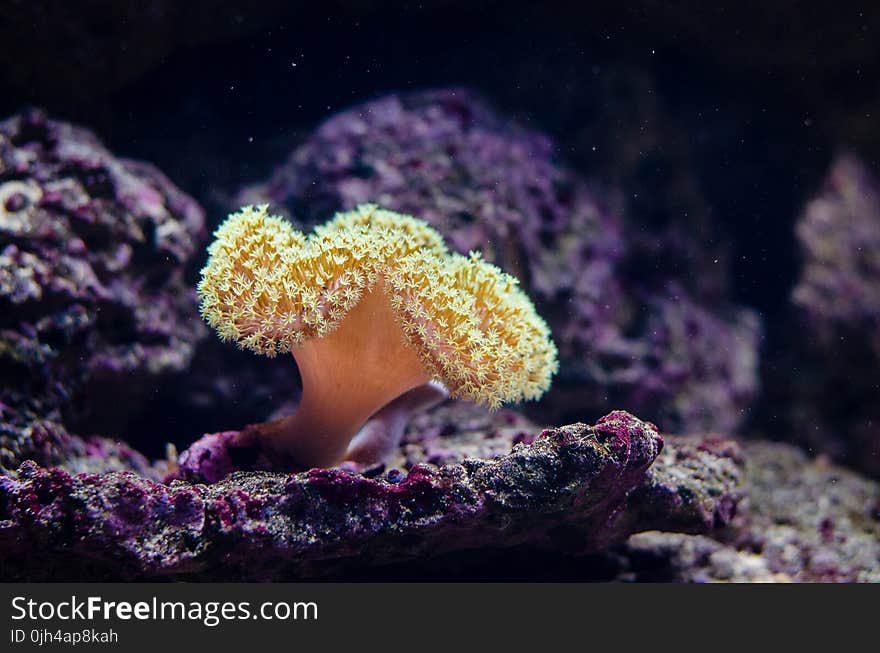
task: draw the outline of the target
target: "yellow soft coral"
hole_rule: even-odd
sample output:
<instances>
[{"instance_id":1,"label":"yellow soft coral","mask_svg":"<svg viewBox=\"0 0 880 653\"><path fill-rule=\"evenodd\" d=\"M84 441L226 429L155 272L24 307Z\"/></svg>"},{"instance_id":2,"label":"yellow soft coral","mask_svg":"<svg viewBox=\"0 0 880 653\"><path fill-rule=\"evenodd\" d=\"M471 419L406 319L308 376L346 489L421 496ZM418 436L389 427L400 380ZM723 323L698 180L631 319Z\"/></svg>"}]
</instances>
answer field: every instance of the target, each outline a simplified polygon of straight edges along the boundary
<instances>
[{"instance_id":1,"label":"yellow soft coral","mask_svg":"<svg viewBox=\"0 0 880 653\"><path fill-rule=\"evenodd\" d=\"M223 339L268 356L292 351L302 375L303 396L296 414L261 427L264 436L305 465L330 465L341 460L351 439L370 416L398 396L433 379L442 383L451 394L494 407L504 403L541 397L557 368L556 353L548 328L513 278L473 253L467 257L448 252L441 235L420 220L367 205L339 215L307 236L294 230L285 220L267 215L267 206L245 207L218 227L199 286L202 314Z\"/></svg>"}]
</instances>

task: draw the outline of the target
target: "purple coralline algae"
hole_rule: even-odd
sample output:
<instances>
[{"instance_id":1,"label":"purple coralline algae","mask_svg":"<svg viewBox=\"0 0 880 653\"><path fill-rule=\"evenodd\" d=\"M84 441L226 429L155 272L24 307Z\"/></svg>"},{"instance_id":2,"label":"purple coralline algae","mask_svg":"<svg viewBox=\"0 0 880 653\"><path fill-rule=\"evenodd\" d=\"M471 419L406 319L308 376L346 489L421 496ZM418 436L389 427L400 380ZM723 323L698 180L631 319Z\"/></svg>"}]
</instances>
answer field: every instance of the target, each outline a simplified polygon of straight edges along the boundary
<instances>
[{"instance_id":1,"label":"purple coralline algae","mask_svg":"<svg viewBox=\"0 0 880 653\"><path fill-rule=\"evenodd\" d=\"M680 432L688 433L714 431L733 433L757 393L758 352L762 329L758 316L751 310L732 306L713 310L701 305L677 283L669 283L665 288L646 296L642 308L645 314L640 328L627 338L617 337L604 353L615 353L614 358L581 361L581 366L590 368L590 375L617 389L615 400L619 405L634 406Z\"/></svg>"},{"instance_id":2,"label":"purple coralline algae","mask_svg":"<svg viewBox=\"0 0 880 653\"><path fill-rule=\"evenodd\" d=\"M640 249L633 244L643 239L642 228L626 224L615 193L596 190L558 161L558 148L547 136L496 115L484 100L467 90L451 89L387 96L342 112L320 125L266 182L241 191L239 203L267 202L306 228L366 201L427 220L457 251L482 250L486 258L518 277L550 324L560 352L561 374L544 405L558 419L581 419L566 410L574 396L579 409L598 416L608 404L623 406L653 419L667 431L735 430L758 391L757 350L761 327L755 313L736 307L706 305L682 287L667 293L652 271L649 279L638 276ZM650 255L662 261L662 251Z\"/></svg>"},{"instance_id":3,"label":"purple coralline algae","mask_svg":"<svg viewBox=\"0 0 880 653\"><path fill-rule=\"evenodd\" d=\"M837 157L833 163L822 190L806 207L796 226L796 233L802 249L803 263L799 280L793 291L792 335L785 350L786 356L774 366L775 372L789 379L765 401L772 405L789 404L787 426L795 439L838 460L876 476L880 474L880 302L880 186L867 167L853 154Z\"/></svg>"},{"instance_id":4,"label":"purple coralline algae","mask_svg":"<svg viewBox=\"0 0 880 653\"><path fill-rule=\"evenodd\" d=\"M99 577L260 578L328 577L347 569L376 566L395 561L423 561L444 552L529 545L542 549L578 553L602 550L639 530L672 526L684 532L703 533L730 520L742 480L736 462L719 446L702 448L698 465L680 465L698 450L683 450L675 460L678 470L645 474L664 446L654 426L619 410L591 425L577 424L530 433L525 442L519 428L499 429L497 437L521 440L510 451L492 459L468 458L438 466L418 461L406 471L378 469L368 475L338 469L314 469L299 473L235 472L215 484L156 483L129 472L75 475L25 462L14 475L0 478L0 548L5 576ZM708 458L724 458L718 476L704 473ZM34 562L34 551L51 552ZM433 435L453 439L457 434Z\"/></svg>"},{"instance_id":5,"label":"purple coralline algae","mask_svg":"<svg viewBox=\"0 0 880 653\"><path fill-rule=\"evenodd\" d=\"M48 466L89 455L102 456L110 449L137 469L134 452L111 442L80 438L68 432L117 434L136 415L138 404L160 380L188 368L195 344L206 333L198 318L196 296L183 277L184 267L203 239L203 210L151 165L113 157L90 132L48 118L39 111L27 111L0 123L0 400L0 465L5 474L28 457Z\"/></svg>"},{"instance_id":6,"label":"purple coralline algae","mask_svg":"<svg viewBox=\"0 0 880 653\"><path fill-rule=\"evenodd\" d=\"M667 532L646 532L631 536L624 548L629 569L621 574L621 579L702 582L880 582L880 484L832 464L825 458L811 460L800 450L790 445L757 441L743 444L741 456L748 481L735 518L717 534L696 536ZM658 459L653 469L661 468L664 464Z\"/></svg>"},{"instance_id":7,"label":"purple coralline algae","mask_svg":"<svg viewBox=\"0 0 880 653\"><path fill-rule=\"evenodd\" d=\"M816 329L816 335L832 341L843 332L862 331L867 343L880 359L880 188L867 167L853 155L843 155L834 161L821 194L808 204L796 227L796 234L803 251L804 261L800 279L793 292L793 303L803 310Z\"/></svg>"},{"instance_id":8,"label":"purple coralline algae","mask_svg":"<svg viewBox=\"0 0 880 653\"><path fill-rule=\"evenodd\" d=\"M20 405L16 410L0 404L0 440L4 444L0 453L1 472L8 474L23 460L40 461L43 465L55 464L73 473L87 472L98 473L120 470L131 470L151 478L160 479L168 466L166 462L151 464L147 458L124 442L94 435L83 437L72 434L59 422L33 411L34 405L28 407Z\"/></svg>"}]
</instances>

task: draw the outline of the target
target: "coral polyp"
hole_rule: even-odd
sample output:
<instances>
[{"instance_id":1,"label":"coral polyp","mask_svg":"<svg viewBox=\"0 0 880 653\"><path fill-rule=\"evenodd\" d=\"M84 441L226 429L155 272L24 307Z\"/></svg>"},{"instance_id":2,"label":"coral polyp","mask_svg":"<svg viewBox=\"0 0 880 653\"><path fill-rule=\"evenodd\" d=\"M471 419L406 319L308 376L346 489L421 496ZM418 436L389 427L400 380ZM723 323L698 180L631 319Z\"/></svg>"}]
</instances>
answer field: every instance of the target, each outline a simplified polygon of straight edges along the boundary
<instances>
[{"instance_id":1,"label":"coral polyp","mask_svg":"<svg viewBox=\"0 0 880 653\"><path fill-rule=\"evenodd\" d=\"M329 465L341 461L352 438L371 415L398 396L431 380L442 383L450 394L493 407L525 399L537 399L546 391L557 368L556 351L548 328L514 278L472 252L469 256L449 253L440 234L420 220L367 205L339 215L306 237L262 206L242 208L217 229L199 287L202 315L223 339L268 357L291 351L297 362L303 382L303 397L294 415L260 427L270 444L283 449L302 465Z\"/></svg>"}]
</instances>

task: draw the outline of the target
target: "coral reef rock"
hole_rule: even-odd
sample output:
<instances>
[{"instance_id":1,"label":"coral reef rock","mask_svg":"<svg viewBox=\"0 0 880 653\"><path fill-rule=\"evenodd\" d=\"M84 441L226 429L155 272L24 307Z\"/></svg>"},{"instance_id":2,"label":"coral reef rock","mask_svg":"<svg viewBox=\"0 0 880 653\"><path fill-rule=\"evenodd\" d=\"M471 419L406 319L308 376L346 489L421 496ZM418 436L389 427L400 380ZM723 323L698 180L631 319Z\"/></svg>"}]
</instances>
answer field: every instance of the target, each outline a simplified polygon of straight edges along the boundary
<instances>
[{"instance_id":1,"label":"coral reef rock","mask_svg":"<svg viewBox=\"0 0 880 653\"><path fill-rule=\"evenodd\" d=\"M664 446L653 425L618 410L590 426L578 424L543 431L493 459L470 458L437 466L417 461L407 472L378 469L372 474L358 474L342 469L315 469L299 473L235 472L216 484L156 483L129 472L75 475L25 462L14 476L0 478L0 544L6 577L114 577L280 578L328 576L356 568L409 560L416 564L444 552L484 547L485 551L526 544L543 549L579 553L602 550L636 531L673 525L686 532L703 533L730 518L741 480L735 460L722 446L686 449L669 458L679 469L645 473ZM522 440L517 428L508 428L498 436ZM708 459L718 463L718 475L705 473ZM46 551L36 565L34 551Z\"/></svg>"},{"instance_id":2,"label":"coral reef rock","mask_svg":"<svg viewBox=\"0 0 880 653\"><path fill-rule=\"evenodd\" d=\"M854 154L840 155L833 163L821 193L807 204L795 228L802 250L803 262L799 280L793 291L790 336L769 371L773 376L765 403L777 413L779 406L789 406L781 415L792 438L815 450L827 453L835 459L875 476L880 476L880 300L880 183Z\"/></svg>"},{"instance_id":3,"label":"coral reef rock","mask_svg":"<svg viewBox=\"0 0 880 653\"><path fill-rule=\"evenodd\" d=\"M880 582L880 484L829 463L825 458L809 460L802 451L789 445L757 441L742 445L742 458L748 482L736 516L729 525L714 536L691 536L678 533L645 532L632 536L624 547L630 570L620 575L631 580L766 582Z\"/></svg>"},{"instance_id":4,"label":"coral reef rock","mask_svg":"<svg viewBox=\"0 0 880 653\"><path fill-rule=\"evenodd\" d=\"M857 330L863 332L867 343L880 359L880 188L867 167L855 155L842 155L833 163L822 192L808 204L796 227L796 233L804 254L804 263L799 282L793 292L793 300L809 317L824 341L832 340L842 332Z\"/></svg>"},{"instance_id":5,"label":"coral reef rock","mask_svg":"<svg viewBox=\"0 0 880 653\"><path fill-rule=\"evenodd\" d=\"M152 166L114 157L87 131L48 118L40 111L29 111L0 122L0 416L0 465L7 472L27 457L49 465L65 461L64 445L75 446L74 456L84 450L85 441L62 433L66 427L76 432L118 434L137 416L138 405L161 381L188 368L197 341L206 333L198 318L194 292L183 279L184 266L202 242L204 217L201 208Z\"/></svg>"}]
</instances>

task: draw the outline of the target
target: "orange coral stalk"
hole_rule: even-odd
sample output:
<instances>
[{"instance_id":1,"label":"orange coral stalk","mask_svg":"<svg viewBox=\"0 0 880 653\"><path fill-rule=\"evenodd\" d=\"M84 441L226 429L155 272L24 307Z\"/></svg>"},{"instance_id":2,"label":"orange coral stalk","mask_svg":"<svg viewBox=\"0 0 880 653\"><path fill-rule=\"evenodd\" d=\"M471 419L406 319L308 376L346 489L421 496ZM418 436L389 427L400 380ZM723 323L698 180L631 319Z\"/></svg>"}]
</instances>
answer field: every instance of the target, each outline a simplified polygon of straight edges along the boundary
<instances>
[{"instance_id":1,"label":"orange coral stalk","mask_svg":"<svg viewBox=\"0 0 880 653\"><path fill-rule=\"evenodd\" d=\"M411 389L428 382L430 377L417 353L406 343L401 329L393 315L383 290L383 285L380 281L347 315L338 328L322 338L314 338L292 348L301 375L303 391L301 401L295 413L266 425L261 430L273 447L282 449L296 460L306 461L315 466L331 465L341 461L351 441L363 424L380 408Z\"/></svg>"}]
</instances>

